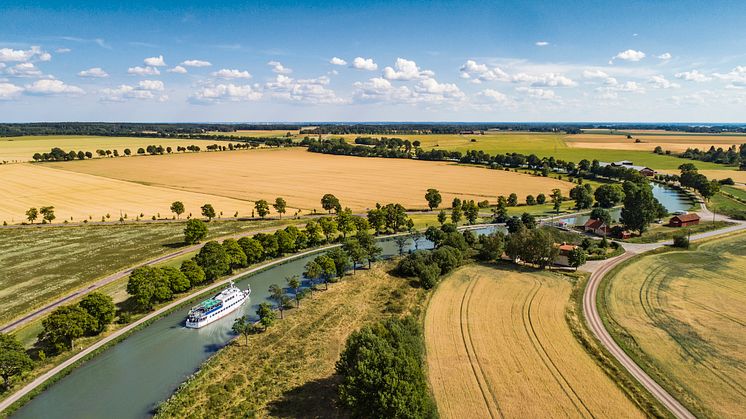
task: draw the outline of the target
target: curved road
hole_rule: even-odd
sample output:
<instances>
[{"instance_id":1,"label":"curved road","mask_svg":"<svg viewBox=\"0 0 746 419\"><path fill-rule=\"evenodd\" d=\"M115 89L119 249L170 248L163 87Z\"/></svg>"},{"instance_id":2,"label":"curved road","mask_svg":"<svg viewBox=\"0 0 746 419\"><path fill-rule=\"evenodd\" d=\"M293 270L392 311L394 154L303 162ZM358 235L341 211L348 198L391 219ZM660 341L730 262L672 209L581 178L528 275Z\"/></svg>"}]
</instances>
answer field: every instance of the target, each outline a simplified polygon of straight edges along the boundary
<instances>
[{"instance_id":1,"label":"curved road","mask_svg":"<svg viewBox=\"0 0 746 419\"><path fill-rule=\"evenodd\" d=\"M626 251L623 255L597 263L589 263L587 267L591 274L583 296L583 311L589 327L598 340L619 362L636 379L662 404L678 418L685 419L695 419L694 415L675 398L664 389L634 362L621 348L614 340L604 326L596 305L596 299L599 285L604 276L617 265L639 254L671 244L671 241L647 244L623 244ZM737 222L737 224L723 229L701 233L692 236L691 241L746 230L746 222ZM712 215L707 210L702 211Z\"/></svg>"}]
</instances>

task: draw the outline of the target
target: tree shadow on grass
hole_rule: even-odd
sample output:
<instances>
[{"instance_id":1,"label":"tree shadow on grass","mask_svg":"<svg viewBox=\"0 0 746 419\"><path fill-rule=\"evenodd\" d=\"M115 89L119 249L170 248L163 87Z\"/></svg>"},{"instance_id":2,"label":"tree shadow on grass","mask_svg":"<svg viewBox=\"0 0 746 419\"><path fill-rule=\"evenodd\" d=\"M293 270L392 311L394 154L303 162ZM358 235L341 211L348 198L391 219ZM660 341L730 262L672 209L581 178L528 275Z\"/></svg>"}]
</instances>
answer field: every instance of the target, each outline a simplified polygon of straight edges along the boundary
<instances>
[{"instance_id":1,"label":"tree shadow on grass","mask_svg":"<svg viewBox=\"0 0 746 419\"><path fill-rule=\"evenodd\" d=\"M341 376L333 375L317 380L311 381L287 391L277 400L269 404L267 409L271 416L285 418L350 418L350 413L338 405L337 388L341 381Z\"/></svg>"},{"instance_id":2,"label":"tree shadow on grass","mask_svg":"<svg viewBox=\"0 0 746 419\"><path fill-rule=\"evenodd\" d=\"M161 246L168 248L173 249L178 249L183 247L187 245L188 244L183 241L177 241L179 242L165 243Z\"/></svg>"}]
</instances>

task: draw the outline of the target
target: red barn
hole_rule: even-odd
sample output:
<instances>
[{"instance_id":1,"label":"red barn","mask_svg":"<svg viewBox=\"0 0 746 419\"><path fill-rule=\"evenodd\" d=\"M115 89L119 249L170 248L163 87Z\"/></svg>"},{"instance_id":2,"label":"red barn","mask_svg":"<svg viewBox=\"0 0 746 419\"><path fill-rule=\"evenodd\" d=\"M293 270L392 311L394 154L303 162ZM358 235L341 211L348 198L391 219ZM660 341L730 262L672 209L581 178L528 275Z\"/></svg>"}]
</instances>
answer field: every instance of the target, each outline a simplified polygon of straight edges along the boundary
<instances>
[{"instance_id":1,"label":"red barn","mask_svg":"<svg viewBox=\"0 0 746 419\"><path fill-rule=\"evenodd\" d=\"M672 227L683 227L700 224L700 217L695 213L690 213L686 214L680 215L675 216L670 219L669 224Z\"/></svg>"}]
</instances>

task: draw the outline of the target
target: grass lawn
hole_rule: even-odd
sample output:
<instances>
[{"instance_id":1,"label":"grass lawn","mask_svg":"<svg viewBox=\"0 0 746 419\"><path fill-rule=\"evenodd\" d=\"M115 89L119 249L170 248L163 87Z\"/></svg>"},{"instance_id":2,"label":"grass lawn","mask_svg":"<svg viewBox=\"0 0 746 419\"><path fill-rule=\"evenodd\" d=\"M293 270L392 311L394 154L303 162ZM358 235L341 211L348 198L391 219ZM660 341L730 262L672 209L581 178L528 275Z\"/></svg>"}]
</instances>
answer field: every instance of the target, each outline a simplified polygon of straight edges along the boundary
<instances>
[{"instance_id":1,"label":"grass lawn","mask_svg":"<svg viewBox=\"0 0 746 419\"><path fill-rule=\"evenodd\" d=\"M711 198L708 207L713 211L717 213L722 214L739 219L746 219L746 204L730 197L722 193L718 193ZM736 196L740 196L733 192L734 190L742 194L746 194L745 192L734 188L723 188L723 190Z\"/></svg>"},{"instance_id":2,"label":"grass lawn","mask_svg":"<svg viewBox=\"0 0 746 419\"><path fill-rule=\"evenodd\" d=\"M97 226L20 228L0 229L0 324L4 324L13 319L60 296L71 292L107 275L164 254L171 253L182 247L184 223L156 223ZM299 222L295 220L261 222L231 221L214 221L208 224L209 238L245 232Z\"/></svg>"},{"instance_id":3,"label":"grass lawn","mask_svg":"<svg viewBox=\"0 0 746 419\"><path fill-rule=\"evenodd\" d=\"M703 220L699 224L688 227L672 227L661 224L651 224L649 229L641 236L636 236L623 241L631 243L653 243L672 239L677 234L694 234L723 228L733 223L722 221L711 221Z\"/></svg>"},{"instance_id":4,"label":"grass lawn","mask_svg":"<svg viewBox=\"0 0 746 419\"><path fill-rule=\"evenodd\" d=\"M334 367L348 335L362 326L391 316L419 312L424 300L424 291L410 286L407 280L391 276L386 272L393 267L393 263L380 263L369 270L360 270L340 283L332 284L328 291L317 291L308 299L302 300L300 309L286 310L285 319L279 320L264 333L253 335L248 338L248 346L241 336L216 354L167 401L159 409L158 418L270 416L285 417L348 417L335 405L337 378L334 374Z\"/></svg>"}]
</instances>

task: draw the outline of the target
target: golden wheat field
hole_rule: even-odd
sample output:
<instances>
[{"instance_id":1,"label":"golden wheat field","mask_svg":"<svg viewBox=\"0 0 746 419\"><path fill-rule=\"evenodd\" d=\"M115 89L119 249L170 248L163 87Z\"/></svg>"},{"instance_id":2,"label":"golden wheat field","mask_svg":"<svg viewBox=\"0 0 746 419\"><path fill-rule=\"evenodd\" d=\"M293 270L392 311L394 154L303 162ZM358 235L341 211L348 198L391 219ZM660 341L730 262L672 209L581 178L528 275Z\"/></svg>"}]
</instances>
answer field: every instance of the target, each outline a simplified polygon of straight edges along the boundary
<instances>
[{"instance_id":1,"label":"golden wheat field","mask_svg":"<svg viewBox=\"0 0 746 419\"><path fill-rule=\"evenodd\" d=\"M643 361L641 365L668 389L698 417L746 417L746 294L746 234L705 242L695 250L670 252L642 257L625 266L610 278L602 296L610 318L610 331L639 359Z\"/></svg>"},{"instance_id":2,"label":"golden wheat field","mask_svg":"<svg viewBox=\"0 0 746 419\"><path fill-rule=\"evenodd\" d=\"M623 135L599 134L579 134L566 136L565 141L568 146L574 148L610 150L651 151L660 146L665 150L669 150L673 152L682 152L689 148L697 148L706 150L713 146L726 149L731 146L746 143L746 136L716 135L678 135L669 133L668 135L641 135L633 134L633 139L628 139ZM638 139L642 142L636 143L634 139Z\"/></svg>"},{"instance_id":3,"label":"golden wheat field","mask_svg":"<svg viewBox=\"0 0 746 419\"><path fill-rule=\"evenodd\" d=\"M126 215L128 220L133 220L142 213L144 217L148 219L159 214L162 218L171 217L170 207L171 203L178 200L184 203L186 211L182 218L191 213L198 217L202 204L211 203L217 212L224 211L225 217L232 216L237 210L241 216L250 215L253 207L253 202L226 197L141 184L52 168L46 164L22 164L0 165L0 222L6 221L10 224L25 221L25 213L30 207L54 206L56 218L53 222L58 223L65 221L80 222L84 220L99 221L108 214L106 221L117 221L121 215ZM149 156L135 158L121 158L121 160L148 160ZM104 164L120 159L100 159Z\"/></svg>"},{"instance_id":4,"label":"golden wheat field","mask_svg":"<svg viewBox=\"0 0 746 419\"><path fill-rule=\"evenodd\" d=\"M431 162L396 159L363 158L344 156L334 156L308 152L303 148L287 149L264 149L214 153L193 153L174 155L48 163L49 167L157 187L252 201L263 199L270 201L279 196L284 197L289 206L322 211L319 198L327 192L337 196L343 205L358 211L373 207L376 203L398 202L409 208L426 208L425 193L428 188L438 188L443 196L443 203L450 205L452 197L496 201L497 196L515 192L522 198L529 194L548 193L555 187L567 192L572 185L568 182L522 174L478 167L468 167L442 162Z\"/></svg>"},{"instance_id":5,"label":"golden wheat field","mask_svg":"<svg viewBox=\"0 0 746 419\"><path fill-rule=\"evenodd\" d=\"M186 146L193 144L204 146L214 143L213 141L199 140L187 140L152 138L130 137L81 136L25 136L21 137L14 137L0 138L0 161L17 162L32 161L34 153L48 153L53 147L58 147L66 151L89 151L95 155L97 149L117 151L123 155L124 149L129 148L132 154L136 154L138 148L145 148L149 145L161 145L165 148L171 146L174 150L178 146Z\"/></svg>"},{"instance_id":6,"label":"golden wheat field","mask_svg":"<svg viewBox=\"0 0 746 419\"><path fill-rule=\"evenodd\" d=\"M508 269L473 265L457 270L440 284L429 302L425 320L425 333L429 377L441 417L643 417L637 409L595 363L575 339L565 319L565 313L572 287L568 279L558 274L534 272L518 272Z\"/></svg>"}]
</instances>

